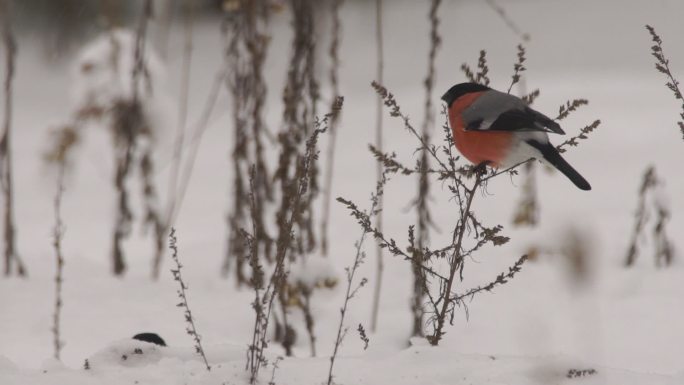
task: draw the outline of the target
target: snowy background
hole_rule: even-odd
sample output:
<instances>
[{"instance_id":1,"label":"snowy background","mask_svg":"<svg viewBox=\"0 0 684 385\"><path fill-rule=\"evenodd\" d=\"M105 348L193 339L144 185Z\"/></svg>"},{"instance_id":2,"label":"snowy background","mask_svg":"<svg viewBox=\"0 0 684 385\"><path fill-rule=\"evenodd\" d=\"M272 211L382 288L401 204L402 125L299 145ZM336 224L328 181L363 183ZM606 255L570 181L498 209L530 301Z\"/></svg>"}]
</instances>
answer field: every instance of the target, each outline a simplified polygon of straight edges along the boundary
<instances>
[{"instance_id":1,"label":"snowy background","mask_svg":"<svg viewBox=\"0 0 684 385\"><path fill-rule=\"evenodd\" d=\"M562 175L541 170L538 179L541 224L533 229L514 229L510 223L520 192L521 177L500 177L488 186L489 196L476 198L475 208L486 223L502 223L512 242L502 248L485 248L468 263L462 289L488 282L533 246L552 250L524 268L509 284L479 296L469 304L469 318L459 311L439 349L416 340L409 348L411 276L408 262L387 257L378 331L369 335L371 343L366 351L355 331L357 324L369 325L372 287L363 288L352 302L346 323L350 328L335 374L340 384L549 384L562 383L631 384L684 384L684 267L680 250L669 269L656 269L648 238L635 268L622 268L631 234L641 176L647 165L655 165L673 216L666 228L677 250L684 249L684 181L681 170L684 142L676 125L679 106L654 68L645 24L652 24L661 36L675 76L684 80L683 1L676 0L499 1L509 16L532 38L527 45L527 89L542 89L534 107L551 115L568 99L587 98L591 102L563 123L570 135L597 118L603 122L591 138L564 155L592 184L592 192L576 190ZM176 223L190 304L214 371L206 373L187 336L167 260L159 282L149 280L153 243L135 228L133 238L125 243L129 269L124 278L111 277L109 256L115 197L112 187L113 157L106 130L87 131L66 184L63 213L66 230L63 245L66 262L62 322L62 364L52 360L52 322L55 264L52 243L55 174L42 160L50 129L67 120L78 96L72 68L79 48L61 58L47 58L41 34L24 28L20 30L13 122L17 245L30 274L28 279L0 278L0 384L151 384L246 384L245 353L252 327L251 293L219 275L226 247L226 220L232 184L230 101L224 89L204 137L186 198ZM350 1L343 6L340 89L345 101L339 132L334 193L366 207L375 177L373 160L366 148L374 139L375 95L369 84L375 77L374 2ZM483 1L444 1L440 11L442 44L437 57L435 100L452 85L466 80L458 67L465 61L474 66L480 49L487 49L493 88L507 89L520 40ZM427 1L385 1L385 83L417 126L422 118L428 45ZM319 384L325 381L344 292L341 284L333 290L317 292L313 298L319 358L311 358L304 333L297 343L294 357L281 361L275 375L276 384ZM196 123L222 60L219 20L205 17L195 21L188 124ZM163 189L168 178L182 61L183 24L177 19L172 27L158 105L160 121L168 120L168 131L159 132L158 183ZM267 116L270 127L277 128L282 115L281 97L290 45L290 16L286 11L273 17L271 47L265 69L269 87ZM394 178L387 187L384 215L387 233L401 241L416 215L408 209L416 188L412 179ZM340 277L353 259L353 244L361 232L341 204L332 204L330 264ZM577 229L590 252L589 270L584 280L573 279L567 262L556 251L570 229ZM416 145L395 119L385 118L386 147L410 164ZM444 231L433 238L444 239L455 220L457 208L448 201L449 195L435 183L432 202L435 221ZM154 348L128 341L132 334L154 330L166 340L169 348ZM367 242L369 257L359 274L370 279L374 276L374 246ZM145 355L122 364L119 357L133 345L145 348ZM579 379L564 378L569 369L596 369L599 374ZM262 384L270 381L271 366L262 371ZM86 357L93 366L91 372L81 369ZM321 76L325 77L328 61L322 58ZM270 356L284 354L274 343ZM293 321L304 330L299 312Z\"/></svg>"}]
</instances>

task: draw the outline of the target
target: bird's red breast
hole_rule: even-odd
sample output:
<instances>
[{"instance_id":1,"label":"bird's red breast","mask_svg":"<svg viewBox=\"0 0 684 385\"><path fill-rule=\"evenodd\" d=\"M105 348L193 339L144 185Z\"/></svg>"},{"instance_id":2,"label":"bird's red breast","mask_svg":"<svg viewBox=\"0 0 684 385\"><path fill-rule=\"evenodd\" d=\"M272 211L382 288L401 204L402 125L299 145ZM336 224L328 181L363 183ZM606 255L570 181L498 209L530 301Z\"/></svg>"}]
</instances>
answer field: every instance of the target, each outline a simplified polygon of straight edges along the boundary
<instances>
[{"instance_id":1,"label":"bird's red breast","mask_svg":"<svg viewBox=\"0 0 684 385\"><path fill-rule=\"evenodd\" d=\"M454 101L449 109L449 118L453 136L454 142L459 152L471 162L476 165L486 161L490 162L492 166L499 167L507 155L512 143L513 137L513 133L502 131L467 131L466 132L461 113L486 91L480 92L469 93L460 97Z\"/></svg>"}]
</instances>

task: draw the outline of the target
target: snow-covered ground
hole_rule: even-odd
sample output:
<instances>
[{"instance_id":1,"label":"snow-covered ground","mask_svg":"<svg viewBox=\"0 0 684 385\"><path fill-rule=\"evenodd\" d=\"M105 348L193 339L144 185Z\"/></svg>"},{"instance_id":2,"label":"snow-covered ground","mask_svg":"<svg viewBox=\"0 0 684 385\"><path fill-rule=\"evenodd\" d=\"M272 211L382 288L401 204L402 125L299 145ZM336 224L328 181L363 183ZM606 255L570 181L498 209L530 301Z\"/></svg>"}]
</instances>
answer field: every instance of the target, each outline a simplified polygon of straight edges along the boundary
<instances>
[{"instance_id":1,"label":"snow-covered ground","mask_svg":"<svg viewBox=\"0 0 684 385\"><path fill-rule=\"evenodd\" d=\"M567 99L586 98L591 102L562 124L569 135L599 117L603 123L591 138L565 156L592 184L592 192L577 191L562 175L540 172L538 182L541 209L539 228L513 229L510 222L519 194L521 178L500 177L488 186L489 195L476 198L475 207L486 224L503 223L512 242L501 248L484 248L467 266L461 290L489 281L533 246L555 250L572 228L582 234L591 256L586 278L576 281L566 260L553 251L526 265L510 283L473 299L466 312L458 312L439 349L415 339L410 347L410 271L407 262L387 257L379 325L366 351L355 330L360 322L369 330L372 286L364 287L352 301L346 322L350 328L336 367L336 383L352 384L684 384L684 256L678 251L672 268L656 269L648 239L635 268L622 268L631 233L641 175L648 165L655 165L669 199L672 217L666 228L677 250L684 249L684 182L681 167L684 143L676 126L678 106L652 62L645 23L653 25L661 35L675 75L684 80L684 51L681 47L683 3L677 0L641 1L518 1L503 2L510 17L533 37L527 47L527 88L542 88L535 108L552 114ZM252 294L218 275L225 249L226 219L232 178L229 157L231 142L229 99L223 94L201 146L190 188L176 224L191 308L213 369L209 374L193 351L176 298L176 284L167 272L157 283L149 280L152 242L135 228L134 237L125 243L130 270L123 279L109 275L110 238L115 199L111 186L113 157L107 132L92 129L81 144L64 196L64 306L62 315L63 363L53 361L51 331L55 264L52 246L54 174L41 160L49 129L69 118L72 82L67 64L46 63L34 36L19 40L13 137L18 248L29 269L29 279L0 278L0 384L245 384L245 354L253 323ZM339 134L334 193L365 206L374 183L374 167L365 145L373 141L375 95L369 85L374 78L373 2L349 2L344 8L341 89L345 102ZM448 87L465 79L458 68L464 60L474 65L479 49L487 49L494 88L508 87L519 38L481 1L445 1L441 12L443 44L438 54L435 99ZM427 48L427 2L385 1L386 84L417 125L422 115ZM275 373L276 384L318 384L325 381L344 292L342 285L313 294L318 356L311 359L305 334L297 341L295 357L281 360ZM192 125L199 117L221 59L219 23L207 20L196 23L189 120ZM268 121L275 130L281 117L280 98L289 49L288 14L273 18L273 40L267 68L269 87ZM174 27L164 87L168 90L169 130L160 134L159 187L167 185L180 76L182 35L179 23ZM415 215L406 209L416 189L412 179L395 178L388 184L384 213L387 233L402 241ZM341 205L332 204L330 267L342 277L344 267L351 264L359 228ZM386 146L409 163L416 146L397 120L385 119ZM433 186L434 221L445 231L432 237L439 243L455 221L455 209L437 183ZM158 332L170 346L165 348L127 340L136 333ZM374 247L366 243L369 257L359 274L372 280L374 273ZM596 369L596 375L567 379L570 370ZM292 316L303 333L303 316L294 310ZM262 384L270 381L272 368L262 370ZM274 343L269 357L283 354ZM82 369L87 358L92 369Z\"/></svg>"}]
</instances>

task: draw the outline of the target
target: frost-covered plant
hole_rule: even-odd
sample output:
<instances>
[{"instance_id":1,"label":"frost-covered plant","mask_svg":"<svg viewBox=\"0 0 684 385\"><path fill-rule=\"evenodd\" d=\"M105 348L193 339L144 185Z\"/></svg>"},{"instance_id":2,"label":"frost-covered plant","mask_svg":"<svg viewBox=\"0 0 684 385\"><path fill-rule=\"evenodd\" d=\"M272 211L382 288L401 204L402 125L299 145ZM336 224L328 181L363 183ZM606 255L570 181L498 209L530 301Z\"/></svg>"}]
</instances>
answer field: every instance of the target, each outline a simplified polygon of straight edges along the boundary
<instances>
[{"instance_id":1,"label":"frost-covered plant","mask_svg":"<svg viewBox=\"0 0 684 385\"><path fill-rule=\"evenodd\" d=\"M299 193L299 165L306 156L307 142L316 130L316 109L320 98L317 74L316 42L314 10L318 3L312 0L290 0L293 32L291 50L282 97L283 105L282 123L276 135L268 131L263 114L268 89L263 73L264 65L271 37L268 29L269 15L274 4L267 0L257 0L249 2L227 1L225 18L222 27L225 39L228 88L233 100L233 125L235 141L232 149L234 188L229 216L228 248L223 271L234 270L238 284L250 283L246 265L254 266L250 254L256 253L260 266L278 266L278 248L286 245L287 264L306 258L320 246L318 230L314 225L315 201L319 194L319 166L316 158L307 169L307 187L302 196L297 198L298 208L292 205ZM286 355L291 355L296 334L288 313L290 298L288 289L297 286L286 280L277 280L279 311L275 320L276 340L284 347ZM253 235L251 250L246 245L242 232L250 218L253 222ZM271 152L277 153L277 164L267 165L268 143L277 142ZM312 325L307 316L307 330ZM253 202L249 203L249 195L254 195ZM256 171L250 175L252 167ZM293 221L290 229L290 217Z\"/></svg>"},{"instance_id":2,"label":"frost-covered plant","mask_svg":"<svg viewBox=\"0 0 684 385\"><path fill-rule=\"evenodd\" d=\"M291 192L282 198L289 200L287 204L290 209L287 216L281 219L281 227L279 231L283 236L277 238L273 269L267 284L261 258L258 257L258 245L255 241L256 225L256 220L252 217L252 233L242 229L242 234L249 252L249 263L252 270L251 284L255 292L255 296L252 305L255 312L255 319L251 342L248 348L246 369L250 372L250 383L255 383L258 379L259 372L262 366L267 363L265 356L265 350L269 344L267 333L271 317L275 317L275 305L277 299L281 307L283 317L287 315L288 254L292 252L292 245L296 236L295 229L298 213L305 207L311 180L311 169L315 166L318 156L318 142L320 134L325 133L334 115L341 111L343 100L341 96L333 106L332 111L321 120L315 119L313 132L306 138L304 155L296 158L296 169L292 183ZM276 336L283 338L282 343L287 355L291 355L291 348L294 341L294 331L291 327L280 331L286 335ZM250 187L250 212L254 216L256 201L256 196L251 192L254 187ZM250 181L256 180L257 168L253 167L251 173ZM285 320L282 325L289 326Z\"/></svg>"},{"instance_id":3,"label":"frost-covered plant","mask_svg":"<svg viewBox=\"0 0 684 385\"><path fill-rule=\"evenodd\" d=\"M11 145L11 124L13 93L13 87L16 53L17 48L10 22L11 18L8 0L0 0L0 19L2 38L5 54L4 100L2 133L0 137L0 183L2 187L4 198L4 276L10 276L15 268L12 267L16 265L16 273L20 276L26 276L27 272L21 259L16 249L16 230L14 220L13 187Z\"/></svg>"},{"instance_id":4,"label":"frost-covered plant","mask_svg":"<svg viewBox=\"0 0 684 385\"><path fill-rule=\"evenodd\" d=\"M271 172L265 156L268 132L264 116L264 108L268 89L264 75L264 65L270 41L268 26L272 6L270 0L256 0L247 2L237 2L226 11L222 26L226 48L226 65L230 70L228 89L232 97L232 106L234 141L232 152L233 182L232 202L228 219L228 248L223 268L224 275L232 268L239 285L249 283L249 279L245 275L245 268L248 261L248 252L245 248L240 229L244 228L249 218L250 170L254 166L251 194L256 195L251 219L256 221L255 246L260 249L256 251L267 260L272 261L274 240L267 230L266 207L274 198Z\"/></svg>"},{"instance_id":5,"label":"frost-covered plant","mask_svg":"<svg viewBox=\"0 0 684 385\"><path fill-rule=\"evenodd\" d=\"M315 320L314 314L311 307L311 302L314 292L325 289L331 289L336 287L338 279L329 259L315 256L309 256L308 258L298 260L291 264L286 284L288 303L288 307L295 307L302 311L304 318L307 335L308 334L312 357L316 356Z\"/></svg>"},{"instance_id":6,"label":"frost-covered plant","mask_svg":"<svg viewBox=\"0 0 684 385\"><path fill-rule=\"evenodd\" d=\"M154 91L161 83L163 68L155 54L144 47L144 29L142 25L136 33L126 30L113 30L100 36L83 48L77 59L74 74L74 88L75 107L69 122L58 128L53 133L51 146L45 155L46 160L61 167L68 166L71 155L87 127L103 127L110 130L115 159L114 186L117 192L117 208L112 247L113 274L122 275L126 268L122 241L130 235L134 215L130 203L129 180L136 168L140 177L141 193L144 205L143 223L147 226L151 226L154 232L156 249L163 248L164 221L158 206L158 195L154 180L154 152L157 128L163 124L162 99Z\"/></svg>"},{"instance_id":7,"label":"frost-covered plant","mask_svg":"<svg viewBox=\"0 0 684 385\"><path fill-rule=\"evenodd\" d=\"M652 238L654 245L655 266L668 266L673 262L674 256L674 249L666 233L666 225L671 215L671 211L662 191L664 182L658 179L654 166L649 166L644 172L639 190L637 208L635 212L635 220L632 235L624 264L627 267L634 265L638 257L640 248L639 246L640 242L645 236L645 228L653 216L655 216L655 222L653 226Z\"/></svg>"},{"instance_id":8,"label":"frost-covered plant","mask_svg":"<svg viewBox=\"0 0 684 385\"><path fill-rule=\"evenodd\" d=\"M277 134L277 144L278 162L271 176L273 182L275 209L274 215L276 255L273 259L277 266L278 260L279 248L288 247L286 252L288 263L303 258L312 253L319 245L319 236L314 225L315 202L320 192L318 154L311 154L312 158L308 160L311 141L315 133L325 127L324 131L328 129L330 123L340 111L341 99L336 98L331 111L321 122L317 121L317 105L320 98L317 74L317 62L315 49L317 42L315 31L317 20L313 15L317 2L310 0L289 0L289 5L292 11L292 25L293 32L291 48L284 89L282 93L283 109L281 127ZM280 311L278 317L274 317L276 325L276 341L280 342L288 356L292 355L292 347L296 338L295 328L290 323L287 305L289 301L286 288L287 280L279 279L275 282L280 286L277 291ZM303 160L307 161L306 176L300 174L300 165ZM299 190L301 178L305 178L306 187L303 191ZM266 178L265 175L258 174L256 178Z\"/></svg>"}]
</instances>

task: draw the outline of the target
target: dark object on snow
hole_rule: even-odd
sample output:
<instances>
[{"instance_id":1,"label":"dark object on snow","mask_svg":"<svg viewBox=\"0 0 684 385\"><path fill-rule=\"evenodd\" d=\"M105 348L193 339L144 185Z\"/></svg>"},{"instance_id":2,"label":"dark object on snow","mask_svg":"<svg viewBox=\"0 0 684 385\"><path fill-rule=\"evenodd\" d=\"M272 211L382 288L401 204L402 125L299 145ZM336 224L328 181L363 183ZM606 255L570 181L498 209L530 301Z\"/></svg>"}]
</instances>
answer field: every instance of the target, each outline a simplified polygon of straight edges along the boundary
<instances>
[{"instance_id":1,"label":"dark object on snow","mask_svg":"<svg viewBox=\"0 0 684 385\"><path fill-rule=\"evenodd\" d=\"M154 333L140 333L133 336L133 340L134 339L155 344L161 346L167 346L165 342L158 334Z\"/></svg>"},{"instance_id":2,"label":"dark object on snow","mask_svg":"<svg viewBox=\"0 0 684 385\"><path fill-rule=\"evenodd\" d=\"M591 369L570 369L566 375L567 378L576 378L594 375L598 373L595 369L589 368Z\"/></svg>"}]
</instances>

